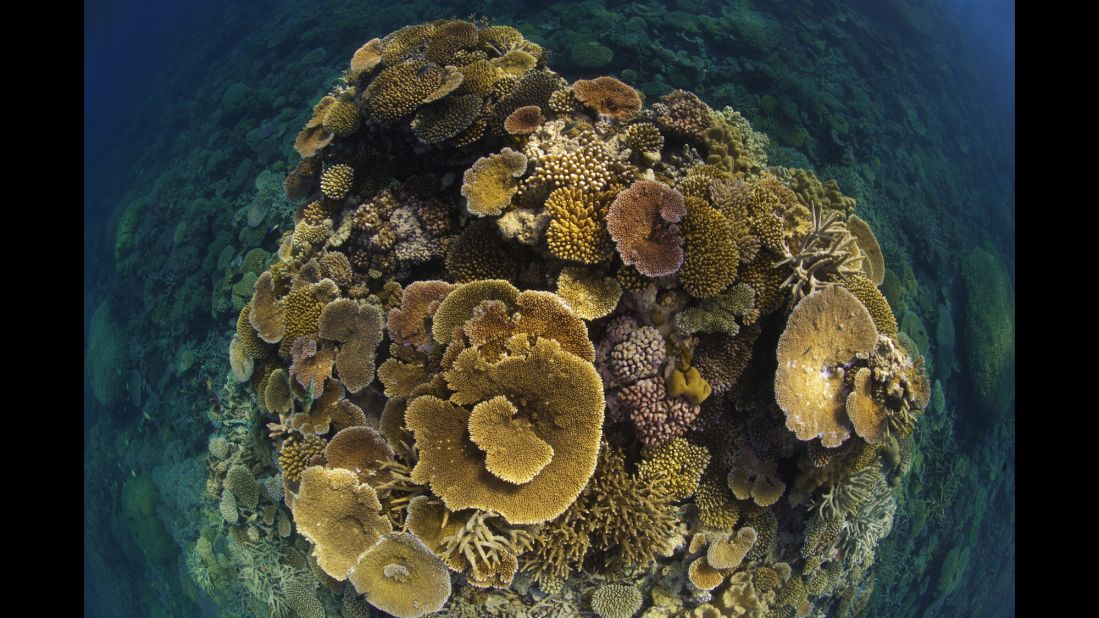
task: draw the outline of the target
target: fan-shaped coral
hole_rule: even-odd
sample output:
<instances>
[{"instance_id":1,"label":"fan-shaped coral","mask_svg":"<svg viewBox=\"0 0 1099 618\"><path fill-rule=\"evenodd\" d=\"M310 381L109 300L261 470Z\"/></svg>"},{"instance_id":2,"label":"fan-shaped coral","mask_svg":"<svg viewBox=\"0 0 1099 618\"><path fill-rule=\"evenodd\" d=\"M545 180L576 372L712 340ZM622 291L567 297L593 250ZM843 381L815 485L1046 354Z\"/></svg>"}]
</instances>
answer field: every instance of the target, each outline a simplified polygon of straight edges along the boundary
<instances>
[{"instance_id":1,"label":"fan-shaped coral","mask_svg":"<svg viewBox=\"0 0 1099 618\"><path fill-rule=\"evenodd\" d=\"M855 360L857 355L870 355L877 341L877 332L869 313L858 300L843 288L834 286L806 297L795 308L777 345L778 369L775 378L775 398L786 414L786 424L802 441L820 437L824 446L837 447L850 435L845 412L844 365Z\"/></svg>"},{"instance_id":2,"label":"fan-shaped coral","mask_svg":"<svg viewBox=\"0 0 1099 618\"><path fill-rule=\"evenodd\" d=\"M640 273L650 277L658 277L676 272L683 263L683 239L677 224L686 213L685 200L679 192L659 182L643 180L633 184L614 199L607 213L607 230L616 243L618 252L625 264L635 266Z\"/></svg>"},{"instance_id":3,"label":"fan-shaped coral","mask_svg":"<svg viewBox=\"0 0 1099 618\"><path fill-rule=\"evenodd\" d=\"M499 153L481 158L465 173L462 188L462 194L467 200L467 208L470 213L480 216L500 214L507 206L518 189L517 179L525 173L527 168L527 158L524 154L505 148Z\"/></svg>"},{"instance_id":4,"label":"fan-shaped coral","mask_svg":"<svg viewBox=\"0 0 1099 618\"><path fill-rule=\"evenodd\" d=\"M445 565L415 536L405 533L391 533L380 537L377 543L362 553L350 574L349 579L359 593L364 594L371 605L400 618L417 618L440 610L449 598L451 591L450 577Z\"/></svg>"}]
</instances>

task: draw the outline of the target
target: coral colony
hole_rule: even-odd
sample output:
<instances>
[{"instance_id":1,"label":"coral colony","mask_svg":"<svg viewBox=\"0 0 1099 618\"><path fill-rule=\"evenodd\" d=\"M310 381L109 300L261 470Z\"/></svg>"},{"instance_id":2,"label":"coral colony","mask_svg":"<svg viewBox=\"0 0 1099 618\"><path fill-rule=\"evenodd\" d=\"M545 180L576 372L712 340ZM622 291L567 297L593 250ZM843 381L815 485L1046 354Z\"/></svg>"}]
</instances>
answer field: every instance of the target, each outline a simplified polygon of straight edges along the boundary
<instances>
[{"instance_id":1,"label":"coral colony","mask_svg":"<svg viewBox=\"0 0 1099 618\"><path fill-rule=\"evenodd\" d=\"M324 616L324 605L338 604L344 615L367 615L369 605L402 618L438 612L456 616L799 616L856 613L873 590L875 547L892 530L896 488L912 465L912 434L931 394L922 356L899 328L880 286L886 273L881 248L852 199L806 170L767 166L764 137L731 107L715 112L691 92L679 89L651 102L614 76L569 82L548 67L549 52L509 27L451 20L406 27L360 47L339 83L319 102L294 144L303 161L284 180L285 195L300 207L274 262L255 269L229 352L234 377L247 388L227 404L253 408L254 427L233 426L211 440L209 492L229 534L205 531L188 558L196 579L219 603L218 575L233 570L272 615Z\"/></svg>"}]
</instances>

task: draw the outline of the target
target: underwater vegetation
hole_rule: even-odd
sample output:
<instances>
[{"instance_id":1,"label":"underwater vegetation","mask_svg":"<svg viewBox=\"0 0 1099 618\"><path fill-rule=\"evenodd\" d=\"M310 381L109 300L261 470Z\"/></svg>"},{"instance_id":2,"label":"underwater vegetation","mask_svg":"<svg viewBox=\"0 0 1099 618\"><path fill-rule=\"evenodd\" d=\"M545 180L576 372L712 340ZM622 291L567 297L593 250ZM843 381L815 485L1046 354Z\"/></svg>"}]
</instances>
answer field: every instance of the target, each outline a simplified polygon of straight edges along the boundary
<instances>
[{"instance_id":1,"label":"underwater vegetation","mask_svg":"<svg viewBox=\"0 0 1099 618\"><path fill-rule=\"evenodd\" d=\"M223 285L236 330L227 352L232 375L210 414L220 428L209 441L203 530L183 559L198 586L228 612L285 616L366 615L370 606L400 617L444 615L753 616L855 615L864 609L874 589L878 546L890 533L910 474L925 412L936 400L918 327L894 314L897 299L874 224L857 216L858 200L806 169L768 162L768 138L732 107L716 110L682 87L655 96L612 76L569 81L550 68L550 51L512 27L478 21L442 20L408 26L362 44L330 90L312 108L293 144L301 160L281 181L282 196L296 211L273 256L249 253ZM1002 307L966 307L965 317L996 328L978 343L993 357L970 356L983 398L1013 369L1013 315L1005 324ZM973 294L997 295L1014 311L1010 285L977 250L964 277ZM561 54L586 69L607 65L615 54L601 45L578 41ZM742 36L766 46L771 27L742 21ZM946 556L955 578L969 556L961 549ZM256 181L257 196L278 189L270 176Z\"/></svg>"}]
</instances>

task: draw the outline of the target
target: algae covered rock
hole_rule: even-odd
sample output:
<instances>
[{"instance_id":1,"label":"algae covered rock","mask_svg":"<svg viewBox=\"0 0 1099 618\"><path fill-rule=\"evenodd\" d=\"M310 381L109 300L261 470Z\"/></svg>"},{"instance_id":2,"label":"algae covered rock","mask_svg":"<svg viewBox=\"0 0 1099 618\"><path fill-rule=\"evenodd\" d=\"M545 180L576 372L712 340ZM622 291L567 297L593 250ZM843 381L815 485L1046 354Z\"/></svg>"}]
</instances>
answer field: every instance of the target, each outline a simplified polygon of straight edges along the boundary
<instances>
[{"instance_id":1,"label":"algae covered rock","mask_svg":"<svg viewBox=\"0 0 1099 618\"><path fill-rule=\"evenodd\" d=\"M963 259L961 272L964 285L964 354L972 391L986 413L999 414L1006 412L1014 398L1015 378L1015 309L1013 284L996 257L985 248L978 248Z\"/></svg>"},{"instance_id":2,"label":"algae covered rock","mask_svg":"<svg viewBox=\"0 0 1099 618\"><path fill-rule=\"evenodd\" d=\"M165 562L172 560L177 553L178 548L158 517L156 507L159 502L159 493L151 477L146 475L128 478L122 489L121 504L122 517L131 539L150 561Z\"/></svg>"}]
</instances>

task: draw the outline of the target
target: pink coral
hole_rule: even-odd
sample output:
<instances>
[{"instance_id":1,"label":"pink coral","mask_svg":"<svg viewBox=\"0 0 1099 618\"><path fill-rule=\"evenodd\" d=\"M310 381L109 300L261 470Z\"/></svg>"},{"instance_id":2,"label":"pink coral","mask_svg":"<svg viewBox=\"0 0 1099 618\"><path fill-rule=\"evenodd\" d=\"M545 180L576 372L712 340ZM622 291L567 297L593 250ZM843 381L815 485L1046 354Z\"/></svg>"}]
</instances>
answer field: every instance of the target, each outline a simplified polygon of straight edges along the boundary
<instances>
[{"instance_id":1,"label":"pink coral","mask_svg":"<svg viewBox=\"0 0 1099 618\"><path fill-rule=\"evenodd\" d=\"M620 410L629 415L635 426L639 439L647 446L657 446L683 434L701 411L700 406L692 404L681 398L669 398L666 390L664 378L658 376L639 381L618 391L616 398Z\"/></svg>"}]
</instances>

